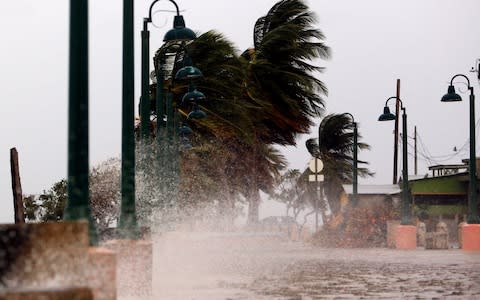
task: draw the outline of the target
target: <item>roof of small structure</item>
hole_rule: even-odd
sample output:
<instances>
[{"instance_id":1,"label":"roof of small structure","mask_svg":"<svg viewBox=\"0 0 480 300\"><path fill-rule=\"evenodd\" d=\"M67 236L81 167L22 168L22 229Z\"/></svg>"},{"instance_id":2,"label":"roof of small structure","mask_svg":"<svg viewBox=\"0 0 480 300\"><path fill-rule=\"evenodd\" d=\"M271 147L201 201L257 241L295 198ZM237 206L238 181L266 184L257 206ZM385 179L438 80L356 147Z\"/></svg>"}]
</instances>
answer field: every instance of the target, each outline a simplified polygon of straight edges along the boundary
<instances>
[{"instance_id":1,"label":"roof of small structure","mask_svg":"<svg viewBox=\"0 0 480 300\"><path fill-rule=\"evenodd\" d=\"M365 195L393 195L400 194L401 190L399 186L400 185L392 184L385 184L381 185L358 185L358 194L360 195L364 194ZM346 193L348 194L352 194L353 192L353 185L349 184L344 184L343 187Z\"/></svg>"},{"instance_id":2,"label":"roof of small structure","mask_svg":"<svg viewBox=\"0 0 480 300\"><path fill-rule=\"evenodd\" d=\"M464 164L441 164L439 165L428 166L429 170L450 169L464 169L468 168L468 165Z\"/></svg>"}]
</instances>

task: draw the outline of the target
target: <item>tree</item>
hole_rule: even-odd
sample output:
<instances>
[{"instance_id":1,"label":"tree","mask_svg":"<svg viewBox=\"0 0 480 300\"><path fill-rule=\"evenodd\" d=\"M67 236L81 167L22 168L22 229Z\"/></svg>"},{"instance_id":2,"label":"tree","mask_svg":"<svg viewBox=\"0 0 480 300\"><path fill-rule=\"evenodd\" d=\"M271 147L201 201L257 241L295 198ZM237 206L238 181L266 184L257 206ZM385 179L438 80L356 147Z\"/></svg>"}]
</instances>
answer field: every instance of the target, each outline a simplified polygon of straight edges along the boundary
<instances>
[{"instance_id":1,"label":"tree","mask_svg":"<svg viewBox=\"0 0 480 300\"><path fill-rule=\"evenodd\" d=\"M273 190L273 186L276 179L280 175L280 171L284 169L286 165L286 161L283 155L271 145L258 145L257 143L254 147L252 152L246 157L244 159L247 165L250 175L245 176L246 181L244 184L246 197L249 202L247 220L249 224L256 224L259 220L260 191L270 194Z\"/></svg>"},{"instance_id":2,"label":"tree","mask_svg":"<svg viewBox=\"0 0 480 300\"><path fill-rule=\"evenodd\" d=\"M67 180L61 180L53 185L52 187L46 195L41 195L40 197L41 201L43 197L43 205L45 212L43 216L42 221L57 221L63 219L63 214L65 207L67 199Z\"/></svg>"},{"instance_id":3,"label":"tree","mask_svg":"<svg viewBox=\"0 0 480 300\"><path fill-rule=\"evenodd\" d=\"M27 222L34 222L40 218L35 214L39 211L39 205L36 200L34 195L29 195L27 196L23 196L23 203L25 211L25 218Z\"/></svg>"},{"instance_id":4,"label":"tree","mask_svg":"<svg viewBox=\"0 0 480 300\"><path fill-rule=\"evenodd\" d=\"M313 26L316 20L315 16L304 2L300 0L282 0L273 6L266 15L258 19L254 28L254 48L246 50L241 56L248 61L246 73L247 77L245 84L250 101L261 109L262 119L268 130L259 133L259 137L263 142L284 145L295 145L295 138L297 134L308 133L313 123L313 118L319 117L323 111L324 103L321 95L327 94L326 86L315 76L324 69L310 63L317 58L329 58L330 49L323 42L324 36L322 32Z\"/></svg>"},{"instance_id":5,"label":"tree","mask_svg":"<svg viewBox=\"0 0 480 300\"><path fill-rule=\"evenodd\" d=\"M205 79L197 85L207 96L209 101L201 104L201 109L208 113L208 119L197 121L188 121L195 133L193 139L194 151L218 151L228 158L228 165L223 158L215 159L204 153L197 153L194 158L206 161L191 163L204 170L200 187L210 195L217 190L217 196L209 199L225 199L230 202L242 194L249 202L249 223L258 222L258 206L260 199L260 190L271 192L274 179L282 168L283 157L272 150L272 145L295 145L295 138L298 134L307 133L315 118L321 115L324 104L321 96L326 94L326 86L316 77L323 69L310 63L313 59L329 57L329 49L323 42L324 37L320 30L314 28L315 16L301 0L282 0L273 6L266 15L256 22L254 32L254 48L248 50L239 55L232 43L219 33L212 31L202 34L193 42L187 46L188 53L197 67L203 71ZM172 88L175 105L184 116L189 103L183 103L181 97L187 89L187 85L176 83ZM221 190L205 184L208 182L227 184L228 197ZM178 53L174 61L173 72L182 66L184 53ZM159 49L154 60L157 68L161 53L163 49ZM151 86L151 100L155 99L155 86ZM228 155L221 149L223 144L229 145ZM193 185L180 187L184 191L188 191ZM190 181L182 180L182 186ZM171 86L168 80L164 87ZM223 205L224 209L233 205Z\"/></svg>"},{"instance_id":6,"label":"tree","mask_svg":"<svg viewBox=\"0 0 480 300\"><path fill-rule=\"evenodd\" d=\"M62 220L67 197L67 191L66 180L57 181L46 193L45 191L41 194L37 196L34 195L24 196L24 203L26 218L29 222L38 222L57 221Z\"/></svg>"},{"instance_id":7,"label":"tree","mask_svg":"<svg viewBox=\"0 0 480 300\"><path fill-rule=\"evenodd\" d=\"M244 68L235 48L221 33L210 31L199 36L195 41L188 45L188 52L196 67L202 70L205 79L195 83L199 89L207 95L208 100L200 104L202 109L208 114L207 118L200 120L182 120L193 129L193 134L189 136L190 142L194 147L189 151L182 153L180 165L181 180L179 189L180 195L177 204L186 215L198 214L200 208L208 208L210 212L233 221L235 212L235 203L240 192L240 186L237 181L244 156L240 156L238 149L243 149L245 144L251 144L251 138L254 126L243 94ZM191 103L182 103L182 97L188 88L186 84L176 83L172 89L175 106L179 108L180 116L186 116L191 108ZM181 65L181 59L176 59L177 65ZM165 88L171 83L166 81ZM157 55L155 59L157 61L161 58ZM156 93L155 89L151 90Z\"/></svg>"},{"instance_id":8,"label":"tree","mask_svg":"<svg viewBox=\"0 0 480 300\"><path fill-rule=\"evenodd\" d=\"M110 158L92 168L90 172L90 203L92 216L96 223L97 228L100 232L107 228L115 222L119 216L120 196L120 160L117 158Z\"/></svg>"},{"instance_id":9,"label":"tree","mask_svg":"<svg viewBox=\"0 0 480 300\"><path fill-rule=\"evenodd\" d=\"M321 72L323 68L310 64L313 59L329 57L329 49L322 41L324 37L321 31L314 27L315 17L306 4L299 0L282 0L275 4L266 15L258 19L254 28L254 48L249 49L242 54L243 58L248 61L246 72L245 86L248 97L253 106L257 108L258 119L263 126L261 130L256 130L254 138L261 144L295 145L295 138L298 134L307 133L313 124L312 119L321 115L324 104L321 95L327 93L327 89L321 81L315 77L316 73ZM253 198L251 202L256 213L252 211L250 221L255 222L255 215L258 215L258 205L256 205L258 190L254 191L256 185L250 185Z\"/></svg>"},{"instance_id":10,"label":"tree","mask_svg":"<svg viewBox=\"0 0 480 300\"><path fill-rule=\"evenodd\" d=\"M97 228L101 231L109 226L118 216L120 193L120 177L119 160L113 158L99 164L92 169L90 173L90 200L92 215L97 224ZM59 221L63 219L63 214L66 203L68 201L67 186L67 181L63 179L53 184L50 189L37 197L31 195L24 198L24 202L27 220L33 222Z\"/></svg>"},{"instance_id":11,"label":"tree","mask_svg":"<svg viewBox=\"0 0 480 300\"><path fill-rule=\"evenodd\" d=\"M276 190L272 193L271 198L275 200L279 201L285 204L286 208L285 216L290 216L290 211L292 214L294 219L297 220L298 216L308 205L307 201L304 201L305 199L304 195L306 186L305 182L301 180L303 174L297 169L289 169L280 176L279 177L276 183Z\"/></svg>"},{"instance_id":12,"label":"tree","mask_svg":"<svg viewBox=\"0 0 480 300\"><path fill-rule=\"evenodd\" d=\"M319 131L318 138L313 138L306 141L306 147L312 156L322 159L324 165L323 172L325 177L324 184L324 190L331 210L334 215L340 211L340 195L343 191L342 184L352 183L353 153L353 124L349 115L345 114L331 114L323 118L319 126ZM372 176L374 174L364 167L358 167L358 175L362 177ZM360 141L362 136L358 133L358 150L370 149L369 145ZM358 161L359 166L369 164L364 161Z\"/></svg>"}]
</instances>

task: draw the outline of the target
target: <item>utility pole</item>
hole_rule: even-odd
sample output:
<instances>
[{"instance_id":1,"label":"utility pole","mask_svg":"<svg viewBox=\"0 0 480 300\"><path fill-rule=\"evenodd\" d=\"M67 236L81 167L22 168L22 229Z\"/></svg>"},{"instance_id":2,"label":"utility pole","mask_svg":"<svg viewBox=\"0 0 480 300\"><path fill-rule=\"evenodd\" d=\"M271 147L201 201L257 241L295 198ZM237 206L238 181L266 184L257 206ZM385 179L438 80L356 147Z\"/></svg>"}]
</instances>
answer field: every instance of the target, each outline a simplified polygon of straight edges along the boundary
<instances>
[{"instance_id":1,"label":"utility pole","mask_svg":"<svg viewBox=\"0 0 480 300\"><path fill-rule=\"evenodd\" d=\"M23 202L23 196L20 177L18 158L18 153L16 148L11 148L10 151L11 173L12 181L12 186L14 205L14 216L15 224L25 223L25 216Z\"/></svg>"},{"instance_id":2,"label":"utility pole","mask_svg":"<svg viewBox=\"0 0 480 300\"><path fill-rule=\"evenodd\" d=\"M398 172L398 147L399 125L399 119L400 103L399 98L400 100L400 79L397 79L396 96L395 116L394 137L394 147L393 168L393 184L397 184L398 175L397 170Z\"/></svg>"},{"instance_id":3,"label":"utility pole","mask_svg":"<svg viewBox=\"0 0 480 300\"><path fill-rule=\"evenodd\" d=\"M414 130L414 174L417 175L418 173L418 165L417 148L417 128L415 125Z\"/></svg>"}]
</instances>

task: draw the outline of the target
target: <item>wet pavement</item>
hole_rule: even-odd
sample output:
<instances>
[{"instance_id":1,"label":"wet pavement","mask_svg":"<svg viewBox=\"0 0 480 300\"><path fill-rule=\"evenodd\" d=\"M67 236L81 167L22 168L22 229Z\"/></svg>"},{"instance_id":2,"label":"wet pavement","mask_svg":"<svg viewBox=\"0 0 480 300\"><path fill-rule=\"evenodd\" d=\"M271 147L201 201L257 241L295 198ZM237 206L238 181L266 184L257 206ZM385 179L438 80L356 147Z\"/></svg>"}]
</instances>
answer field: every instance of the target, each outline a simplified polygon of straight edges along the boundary
<instances>
[{"instance_id":1,"label":"wet pavement","mask_svg":"<svg viewBox=\"0 0 480 300\"><path fill-rule=\"evenodd\" d=\"M173 234L156 239L154 250L153 299L181 300L250 299L286 299L290 300L325 299L480 299L480 253L468 253L461 250L419 250L403 251L388 249L323 249L302 244L276 240L231 237L212 234Z\"/></svg>"}]
</instances>

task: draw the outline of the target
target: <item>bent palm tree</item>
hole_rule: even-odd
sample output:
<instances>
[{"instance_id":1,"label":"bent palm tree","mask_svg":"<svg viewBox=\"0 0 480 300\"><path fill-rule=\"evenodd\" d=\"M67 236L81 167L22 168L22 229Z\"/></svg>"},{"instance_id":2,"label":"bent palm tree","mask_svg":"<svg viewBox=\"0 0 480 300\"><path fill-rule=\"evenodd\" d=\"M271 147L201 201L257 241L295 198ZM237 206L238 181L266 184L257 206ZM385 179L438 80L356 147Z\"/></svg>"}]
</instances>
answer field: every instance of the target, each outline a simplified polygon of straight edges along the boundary
<instances>
[{"instance_id":1,"label":"bent palm tree","mask_svg":"<svg viewBox=\"0 0 480 300\"><path fill-rule=\"evenodd\" d=\"M321 72L323 68L310 64L312 60L319 58L328 58L330 50L322 41L324 37L320 30L313 27L315 20L315 16L301 0L282 0L273 6L265 16L257 20L254 29L254 48L246 50L242 55L248 62L246 88L251 101L261 109L265 115L265 123L269 129L261 138L267 142L285 145L294 145L296 135L309 132L313 118L321 116L324 105L323 100L320 95L328 93L325 85L315 77L316 73Z\"/></svg>"},{"instance_id":2,"label":"bent palm tree","mask_svg":"<svg viewBox=\"0 0 480 300\"><path fill-rule=\"evenodd\" d=\"M313 26L315 22L315 17L306 4L300 0L282 0L273 6L266 15L258 19L254 28L254 48L246 50L241 56L247 61L244 87L249 102L254 109L253 114L257 116L256 126L260 126L263 130L257 130L254 137L257 143L288 145L295 145L295 139L298 134L307 133L313 124L313 119L320 116L323 112L324 102L320 95L327 94L326 86L314 76L324 69L310 64L312 60L319 58L328 58L330 50L322 41L324 37L321 31ZM251 195L258 194L258 190L251 191ZM251 209L248 216L256 214ZM251 185L250 189L256 189L257 185ZM249 218L249 222L254 222L253 218ZM257 202L251 199L251 204Z\"/></svg>"},{"instance_id":3,"label":"bent palm tree","mask_svg":"<svg viewBox=\"0 0 480 300\"><path fill-rule=\"evenodd\" d=\"M251 223L255 223L258 218L258 207L260 200L259 190L269 192L272 188L274 178L285 165L284 157L269 145L258 138L257 133L266 131L266 127L262 122L265 118L252 104L245 91L243 83L245 79L245 66L244 61L235 56L235 50L229 41L220 34L213 31L200 35L189 47L189 53L198 67L204 70L205 79L199 86L208 96L211 101L207 101L202 108L207 111L209 118L190 124L197 135L202 135L202 139L199 139L197 145L203 145L192 151L196 152L203 151L204 153L197 156L198 163L207 168L212 168L216 172L203 172L205 180L212 178L215 183L224 185L224 194L221 198L226 200L224 207L232 207L233 196L229 195L234 191L250 200L249 219ZM214 157L204 152L217 152L222 149L223 157Z\"/></svg>"},{"instance_id":4,"label":"bent palm tree","mask_svg":"<svg viewBox=\"0 0 480 300\"><path fill-rule=\"evenodd\" d=\"M254 31L254 49L246 50L242 56L238 56L232 44L221 35L215 32L206 32L188 46L188 51L196 66L204 72L205 80L198 84L210 100L201 108L213 117L190 124L196 134L203 137L195 141L197 145L203 144L202 140L212 145L224 144L230 145L233 153L229 158L230 166L226 166L218 160L205 158L205 162L213 165L205 168L213 172L204 172L213 178L222 173L234 175L234 180L221 181L230 185L229 189L248 197L252 207L249 213L249 221L254 223L258 217L259 190L268 190L277 167L282 167L267 156L273 144L286 145L295 145L295 137L299 134L308 132L314 120L322 114L324 104L321 96L327 92L323 83L314 76L323 69L311 64L312 59L329 57L329 48L323 44L323 34L313 26L316 19L302 0L282 0L273 6L268 13L257 21ZM187 88L184 84L174 87L174 94L179 94ZM181 103L179 96L175 96L175 102Z\"/></svg>"},{"instance_id":5,"label":"bent palm tree","mask_svg":"<svg viewBox=\"0 0 480 300\"><path fill-rule=\"evenodd\" d=\"M320 124L318 138L313 138L306 141L306 146L311 155L322 159L324 166L323 172L325 177L324 188L330 208L335 215L340 211L340 195L343 190L342 184L348 183L352 183L353 153L353 124L350 117L346 114L330 114L323 119ZM358 175L362 177L372 176L374 174L364 167L358 167ZM358 141L358 146L359 150L370 149L370 145ZM359 165L365 165L369 162L362 161L358 161ZM357 140L361 139L360 133Z\"/></svg>"}]
</instances>

